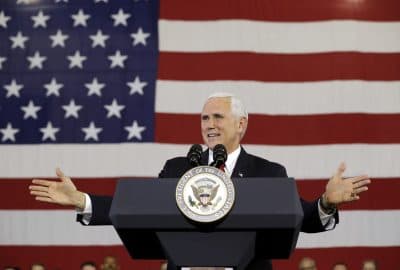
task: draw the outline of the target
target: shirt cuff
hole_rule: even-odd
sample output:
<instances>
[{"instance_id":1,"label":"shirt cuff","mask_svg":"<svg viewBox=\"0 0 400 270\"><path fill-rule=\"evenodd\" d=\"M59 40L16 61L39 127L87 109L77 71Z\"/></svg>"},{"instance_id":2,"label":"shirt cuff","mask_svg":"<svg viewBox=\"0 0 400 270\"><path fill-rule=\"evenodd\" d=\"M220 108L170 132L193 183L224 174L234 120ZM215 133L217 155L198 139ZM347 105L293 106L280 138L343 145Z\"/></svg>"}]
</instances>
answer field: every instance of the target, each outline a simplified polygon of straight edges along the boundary
<instances>
[{"instance_id":1,"label":"shirt cuff","mask_svg":"<svg viewBox=\"0 0 400 270\"><path fill-rule=\"evenodd\" d=\"M92 215L92 205L90 197L88 194L84 193L85 199L85 207L82 212L77 209L77 213L82 216L82 217L81 221L86 225L88 225L90 222Z\"/></svg>"},{"instance_id":2,"label":"shirt cuff","mask_svg":"<svg viewBox=\"0 0 400 270\"><path fill-rule=\"evenodd\" d=\"M321 222L325 229L326 230L331 230L335 228L336 220L334 216L336 212L335 210L332 214L327 214L323 211L321 206L320 203L321 203L319 199L318 204L318 210Z\"/></svg>"}]
</instances>

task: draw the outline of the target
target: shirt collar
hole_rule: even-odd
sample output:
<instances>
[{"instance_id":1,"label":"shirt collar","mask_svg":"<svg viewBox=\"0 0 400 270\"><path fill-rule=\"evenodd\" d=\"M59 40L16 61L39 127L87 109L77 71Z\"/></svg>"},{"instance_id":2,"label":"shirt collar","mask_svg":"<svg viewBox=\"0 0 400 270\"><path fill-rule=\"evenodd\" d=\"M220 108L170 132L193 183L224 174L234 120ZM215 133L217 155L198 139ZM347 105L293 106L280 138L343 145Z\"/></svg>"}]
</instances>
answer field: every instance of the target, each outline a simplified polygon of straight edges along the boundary
<instances>
[{"instance_id":1,"label":"shirt collar","mask_svg":"<svg viewBox=\"0 0 400 270\"><path fill-rule=\"evenodd\" d=\"M230 177L236 164L238 158L240 154L241 149L240 144L237 149L232 152L233 153L228 154L227 160L225 163L225 171ZM213 152L210 148L209 151L208 164L211 164L213 161Z\"/></svg>"}]
</instances>

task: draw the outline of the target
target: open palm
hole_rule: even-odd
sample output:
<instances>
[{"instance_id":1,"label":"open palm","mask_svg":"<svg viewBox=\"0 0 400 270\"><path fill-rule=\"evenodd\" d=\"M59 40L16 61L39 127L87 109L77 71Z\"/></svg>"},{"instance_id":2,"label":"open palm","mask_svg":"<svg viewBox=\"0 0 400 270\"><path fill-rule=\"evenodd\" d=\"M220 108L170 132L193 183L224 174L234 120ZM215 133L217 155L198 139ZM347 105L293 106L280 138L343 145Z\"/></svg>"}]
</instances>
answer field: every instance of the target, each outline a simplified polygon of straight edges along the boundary
<instances>
[{"instance_id":1,"label":"open palm","mask_svg":"<svg viewBox=\"0 0 400 270\"><path fill-rule=\"evenodd\" d=\"M341 163L337 171L328 182L326 186L325 195L327 202L331 204L337 205L342 203L349 202L360 199L359 194L369 189L367 186L371 181L367 175L362 175L354 177L347 178L343 178L343 174L346 168L345 164Z\"/></svg>"},{"instance_id":2,"label":"open palm","mask_svg":"<svg viewBox=\"0 0 400 270\"><path fill-rule=\"evenodd\" d=\"M56 173L60 181L40 179L32 179L32 185L29 186L30 194L34 196L36 200L51 203L68 206L74 206L82 209L82 196L84 196L76 187L70 178L64 175L62 171L57 167Z\"/></svg>"}]
</instances>

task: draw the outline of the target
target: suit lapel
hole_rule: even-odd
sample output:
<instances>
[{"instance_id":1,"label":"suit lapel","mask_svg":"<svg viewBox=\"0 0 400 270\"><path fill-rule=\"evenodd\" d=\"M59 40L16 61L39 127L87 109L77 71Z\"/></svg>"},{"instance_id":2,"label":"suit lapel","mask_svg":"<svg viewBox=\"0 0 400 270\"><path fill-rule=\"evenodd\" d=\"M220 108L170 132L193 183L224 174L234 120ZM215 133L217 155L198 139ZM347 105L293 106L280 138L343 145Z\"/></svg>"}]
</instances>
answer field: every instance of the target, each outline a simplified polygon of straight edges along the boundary
<instances>
[{"instance_id":1,"label":"suit lapel","mask_svg":"<svg viewBox=\"0 0 400 270\"><path fill-rule=\"evenodd\" d=\"M241 147L241 150L238 158L231 176L231 178L241 178L248 177L249 173L248 162L248 155L246 151L245 151L243 147ZM209 149L208 149L202 153L201 161L201 165L208 165L209 151Z\"/></svg>"},{"instance_id":2,"label":"suit lapel","mask_svg":"<svg viewBox=\"0 0 400 270\"><path fill-rule=\"evenodd\" d=\"M245 151L243 147L241 147L241 150L238 158L231 176L231 178L241 178L248 177L248 155L246 151Z\"/></svg>"}]
</instances>

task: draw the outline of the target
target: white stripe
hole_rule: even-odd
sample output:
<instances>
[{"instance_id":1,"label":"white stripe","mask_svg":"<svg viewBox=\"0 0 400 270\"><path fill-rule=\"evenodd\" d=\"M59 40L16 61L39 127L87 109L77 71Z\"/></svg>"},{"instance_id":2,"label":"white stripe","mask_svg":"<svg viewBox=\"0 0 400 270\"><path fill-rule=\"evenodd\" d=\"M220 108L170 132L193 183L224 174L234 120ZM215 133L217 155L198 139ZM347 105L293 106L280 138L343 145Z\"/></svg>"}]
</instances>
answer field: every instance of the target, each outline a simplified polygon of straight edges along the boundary
<instances>
[{"instance_id":1,"label":"white stripe","mask_svg":"<svg viewBox=\"0 0 400 270\"><path fill-rule=\"evenodd\" d=\"M400 211L396 210L388 211L344 211L340 212L340 222L334 230L322 233L314 234L300 234L300 235L297 247L302 248L342 247L361 246L372 246L376 247L385 246L400 246Z\"/></svg>"},{"instance_id":2,"label":"white stripe","mask_svg":"<svg viewBox=\"0 0 400 270\"><path fill-rule=\"evenodd\" d=\"M251 81L173 81L159 80L157 86L156 111L166 113L180 113L197 114L201 112L203 103L209 95L215 92L226 92L233 93L241 99L250 113L276 115L304 115L338 113L400 113L400 81L376 81L372 82L360 81L333 81L298 83L271 83ZM180 102L170 97L183 97L186 101Z\"/></svg>"},{"instance_id":3,"label":"white stripe","mask_svg":"<svg viewBox=\"0 0 400 270\"><path fill-rule=\"evenodd\" d=\"M72 210L31 210L27 211L0 211L0 244L3 245L90 245L120 245L121 241L112 226L84 226L75 221L76 217L76 212Z\"/></svg>"},{"instance_id":4,"label":"white stripe","mask_svg":"<svg viewBox=\"0 0 400 270\"><path fill-rule=\"evenodd\" d=\"M121 243L112 226L83 226L75 221L75 215L74 211L55 210L38 210L20 211L0 211L0 241L1 245L117 245ZM400 211L342 211L340 214L340 222L335 230L317 234L301 234L297 247L302 248L325 247L366 246L400 246Z\"/></svg>"},{"instance_id":5,"label":"white stripe","mask_svg":"<svg viewBox=\"0 0 400 270\"><path fill-rule=\"evenodd\" d=\"M0 177L24 178L55 176L54 171L57 166L61 167L67 175L75 177L90 177L101 176L105 177L128 176L143 176L156 177L167 159L177 156L185 156L191 145L159 144L140 144L127 143L123 144L79 145L26 145L22 146L0 145ZM334 172L341 161L345 161L348 166L347 175L362 174L366 173L372 177L400 177L400 167L398 163L400 159L400 144L378 144L374 145L362 144L345 144L340 145L280 146L256 145L245 145L247 152L278 162L285 165L289 175L299 179L327 178Z\"/></svg>"},{"instance_id":6,"label":"white stripe","mask_svg":"<svg viewBox=\"0 0 400 270\"><path fill-rule=\"evenodd\" d=\"M400 22L372 22L345 20L335 21L291 23L279 22L265 22L242 20L195 21L159 20L160 51L177 52L218 52L227 51L273 53L309 53L343 51L378 52L400 52Z\"/></svg>"}]
</instances>

